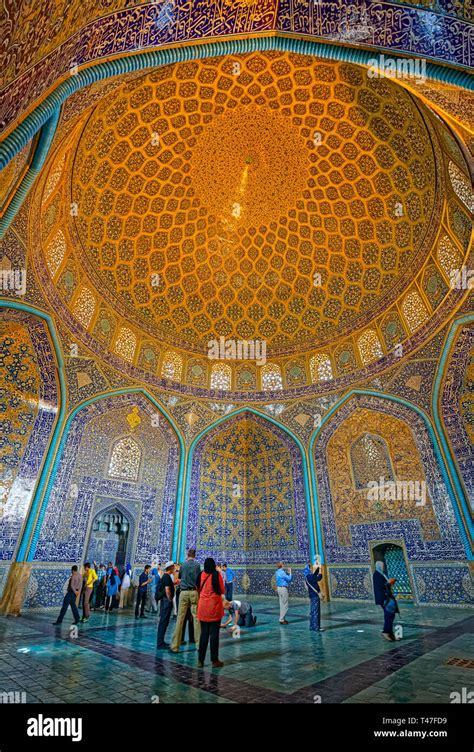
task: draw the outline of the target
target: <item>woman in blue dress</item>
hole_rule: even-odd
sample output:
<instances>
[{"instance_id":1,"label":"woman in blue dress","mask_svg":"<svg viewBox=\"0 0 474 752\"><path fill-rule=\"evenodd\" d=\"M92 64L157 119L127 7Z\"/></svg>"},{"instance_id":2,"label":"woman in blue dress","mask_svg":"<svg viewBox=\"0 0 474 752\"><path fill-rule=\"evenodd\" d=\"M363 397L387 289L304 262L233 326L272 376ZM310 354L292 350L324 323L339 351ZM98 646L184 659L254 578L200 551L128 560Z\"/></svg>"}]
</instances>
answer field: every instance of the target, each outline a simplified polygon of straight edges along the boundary
<instances>
[{"instance_id":1,"label":"woman in blue dress","mask_svg":"<svg viewBox=\"0 0 474 752\"><path fill-rule=\"evenodd\" d=\"M310 603L309 629L312 631L322 632L320 624L320 599L323 597L318 583L321 581L322 577L319 566L315 565L311 568L308 564L305 569L304 572Z\"/></svg>"}]
</instances>

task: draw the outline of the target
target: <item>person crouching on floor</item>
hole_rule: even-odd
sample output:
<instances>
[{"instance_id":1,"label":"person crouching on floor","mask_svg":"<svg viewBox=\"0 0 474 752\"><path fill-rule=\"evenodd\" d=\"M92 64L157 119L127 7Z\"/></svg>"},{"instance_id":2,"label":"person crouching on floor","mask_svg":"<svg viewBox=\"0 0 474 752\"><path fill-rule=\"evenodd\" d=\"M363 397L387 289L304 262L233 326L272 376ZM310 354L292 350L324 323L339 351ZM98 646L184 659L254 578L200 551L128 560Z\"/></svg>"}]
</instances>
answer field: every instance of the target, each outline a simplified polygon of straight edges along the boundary
<instances>
[{"instance_id":1,"label":"person crouching on floor","mask_svg":"<svg viewBox=\"0 0 474 752\"><path fill-rule=\"evenodd\" d=\"M228 610L229 616L228 620L221 625L221 628L225 628L234 621L234 626L249 628L254 627L257 621L257 617L253 615L253 611L252 606L248 602L236 600L232 600L229 604Z\"/></svg>"}]
</instances>

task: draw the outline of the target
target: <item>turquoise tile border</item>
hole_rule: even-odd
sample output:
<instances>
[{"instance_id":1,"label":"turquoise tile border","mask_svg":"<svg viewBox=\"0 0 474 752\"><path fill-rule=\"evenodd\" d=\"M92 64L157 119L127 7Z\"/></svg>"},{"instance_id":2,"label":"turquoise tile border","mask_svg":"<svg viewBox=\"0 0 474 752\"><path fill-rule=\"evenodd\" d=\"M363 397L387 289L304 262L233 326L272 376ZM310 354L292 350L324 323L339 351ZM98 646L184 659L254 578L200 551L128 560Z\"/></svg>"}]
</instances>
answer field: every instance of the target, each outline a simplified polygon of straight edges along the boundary
<instances>
[{"instance_id":1,"label":"turquoise tile border","mask_svg":"<svg viewBox=\"0 0 474 752\"><path fill-rule=\"evenodd\" d=\"M460 479L460 475L457 467L456 460L452 456L444 430L440 413L440 399L441 387L445 374L446 367L454 340L460 327L468 323L474 322L474 314L469 314L454 321L450 329L445 342L437 370L432 397L432 411L436 428L438 433L442 449L448 465L458 497L460 499L465 521L472 541L474 537L474 527L472 518L467 499Z\"/></svg>"}]
</instances>

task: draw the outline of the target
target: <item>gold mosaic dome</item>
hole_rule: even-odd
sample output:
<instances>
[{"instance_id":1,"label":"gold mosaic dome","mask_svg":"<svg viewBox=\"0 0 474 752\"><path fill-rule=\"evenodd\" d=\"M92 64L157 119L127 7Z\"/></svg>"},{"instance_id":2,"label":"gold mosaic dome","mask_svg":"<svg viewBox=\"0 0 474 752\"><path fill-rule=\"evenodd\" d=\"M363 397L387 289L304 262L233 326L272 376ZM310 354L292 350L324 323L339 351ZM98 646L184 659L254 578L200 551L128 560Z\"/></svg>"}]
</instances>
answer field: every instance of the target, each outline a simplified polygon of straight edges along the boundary
<instances>
[{"instance_id":1,"label":"gold mosaic dome","mask_svg":"<svg viewBox=\"0 0 474 752\"><path fill-rule=\"evenodd\" d=\"M168 65L120 87L103 98L92 111L80 135L68 175L71 204L77 208L70 220L75 255L93 290L126 321L163 343L195 353L205 353L212 338L265 338L270 357L314 349L364 327L404 293L428 255L438 221L435 199L436 171L433 147L422 111L410 94L391 80L370 78L365 70L353 65L323 63L311 57L273 52L261 53Z\"/></svg>"}]
</instances>

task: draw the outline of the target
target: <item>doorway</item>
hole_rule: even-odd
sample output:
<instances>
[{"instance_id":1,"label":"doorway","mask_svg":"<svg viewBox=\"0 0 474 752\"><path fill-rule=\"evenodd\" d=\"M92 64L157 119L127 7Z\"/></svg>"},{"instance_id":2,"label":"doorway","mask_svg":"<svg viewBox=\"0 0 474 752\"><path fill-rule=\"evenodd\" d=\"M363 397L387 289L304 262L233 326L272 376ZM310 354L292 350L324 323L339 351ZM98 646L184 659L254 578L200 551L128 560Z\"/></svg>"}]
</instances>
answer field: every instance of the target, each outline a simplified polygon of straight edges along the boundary
<instances>
[{"instance_id":1,"label":"doorway","mask_svg":"<svg viewBox=\"0 0 474 752\"><path fill-rule=\"evenodd\" d=\"M389 543L381 543L372 547L371 552L374 567L376 562L381 560L384 564L384 572L388 578L396 578L396 582L392 588L394 594L397 599L401 601L413 601L413 594L405 552L403 546L396 543L391 542Z\"/></svg>"},{"instance_id":2,"label":"doorway","mask_svg":"<svg viewBox=\"0 0 474 752\"><path fill-rule=\"evenodd\" d=\"M86 561L106 564L110 561L118 567L119 571L125 567L130 526L130 522L121 510L115 507L97 513L92 522L91 531L86 557Z\"/></svg>"}]
</instances>

